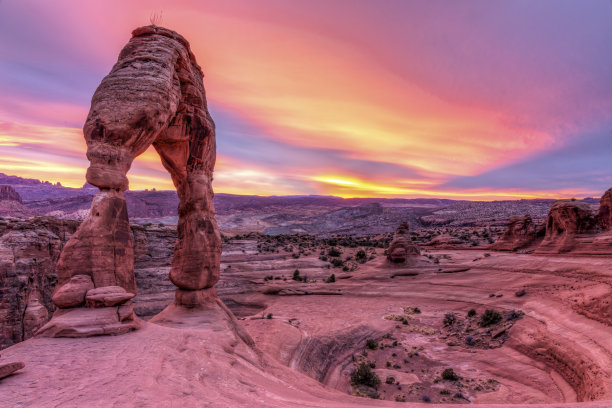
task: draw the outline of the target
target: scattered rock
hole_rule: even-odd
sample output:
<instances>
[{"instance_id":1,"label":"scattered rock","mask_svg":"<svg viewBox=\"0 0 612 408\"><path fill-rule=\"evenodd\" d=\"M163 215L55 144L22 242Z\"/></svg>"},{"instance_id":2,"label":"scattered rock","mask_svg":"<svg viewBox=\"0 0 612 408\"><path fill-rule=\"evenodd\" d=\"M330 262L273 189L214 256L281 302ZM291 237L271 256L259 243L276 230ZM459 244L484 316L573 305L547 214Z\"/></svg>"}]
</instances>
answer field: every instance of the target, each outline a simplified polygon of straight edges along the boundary
<instances>
[{"instance_id":1,"label":"scattered rock","mask_svg":"<svg viewBox=\"0 0 612 408\"><path fill-rule=\"evenodd\" d=\"M107 286L89 290L86 295L86 307L90 308L109 307L120 305L133 298L135 294L127 292L121 286Z\"/></svg>"},{"instance_id":2,"label":"scattered rock","mask_svg":"<svg viewBox=\"0 0 612 408\"><path fill-rule=\"evenodd\" d=\"M0 379L4 378L25 367L25 364L22 362L13 362L9 363L4 363L0 364Z\"/></svg>"},{"instance_id":3,"label":"scattered rock","mask_svg":"<svg viewBox=\"0 0 612 408\"><path fill-rule=\"evenodd\" d=\"M438 269L438 273L457 273L469 271L472 268L468 267L459 267L457 268L443 268L439 270Z\"/></svg>"},{"instance_id":4,"label":"scattered rock","mask_svg":"<svg viewBox=\"0 0 612 408\"><path fill-rule=\"evenodd\" d=\"M90 276L78 274L71 277L68 282L63 285L56 288L52 298L53 302L57 307L64 308L78 307L85 303L85 297L88 291L94 288L94 284Z\"/></svg>"},{"instance_id":5,"label":"scattered rock","mask_svg":"<svg viewBox=\"0 0 612 408\"><path fill-rule=\"evenodd\" d=\"M102 335L114 335L123 334L136 329L140 327L138 319L129 319L129 313L123 310L120 317L119 307L102 307L100 308L82 308L58 309L55 313L51 321L44 326L37 332L37 336L42 337L70 337L74 338L87 337Z\"/></svg>"}]
</instances>

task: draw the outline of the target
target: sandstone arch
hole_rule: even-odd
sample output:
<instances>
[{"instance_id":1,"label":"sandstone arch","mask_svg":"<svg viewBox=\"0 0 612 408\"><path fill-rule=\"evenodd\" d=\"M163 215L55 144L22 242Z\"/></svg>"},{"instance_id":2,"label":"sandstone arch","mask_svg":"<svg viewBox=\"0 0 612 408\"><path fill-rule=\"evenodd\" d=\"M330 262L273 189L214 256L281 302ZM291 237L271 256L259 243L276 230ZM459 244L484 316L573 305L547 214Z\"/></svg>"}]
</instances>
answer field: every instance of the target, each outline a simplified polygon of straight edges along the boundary
<instances>
[{"instance_id":1,"label":"sandstone arch","mask_svg":"<svg viewBox=\"0 0 612 408\"><path fill-rule=\"evenodd\" d=\"M169 278L178 288L175 304L185 306L193 306L216 297L213 287L219 279L221 240L214 217L212 178L216 154L215 125L208 111L202 73L186 39L170 30L153 25L135 29L131 39L121 52L117 62L94 93L89 114L83 128L90 164L86 176L88 182L100 189L93 201L90 213L64 248L57 265L58 286L54 295L54 303L62 309L56 315L60 316L69 308L82 308L87 292L87 305L92 306L89 293L98 293L98 306L125 308L137 290L134 274L134 245L123 192L128 188L127 174L135 157L153 145L171 176L179 197L178 237ZM132 311L128 308L122 315L128 316L123 320L118 308L119 321L106 324L101 333L86 329L80 332L94 334L114 333L134 328ZM58 336L57 318L54 329L40 330ZM74 335L76 331L63 327L63 333ZM121 327L117 330L108 327L113 326Z\"/></svg>"}]
</instances>

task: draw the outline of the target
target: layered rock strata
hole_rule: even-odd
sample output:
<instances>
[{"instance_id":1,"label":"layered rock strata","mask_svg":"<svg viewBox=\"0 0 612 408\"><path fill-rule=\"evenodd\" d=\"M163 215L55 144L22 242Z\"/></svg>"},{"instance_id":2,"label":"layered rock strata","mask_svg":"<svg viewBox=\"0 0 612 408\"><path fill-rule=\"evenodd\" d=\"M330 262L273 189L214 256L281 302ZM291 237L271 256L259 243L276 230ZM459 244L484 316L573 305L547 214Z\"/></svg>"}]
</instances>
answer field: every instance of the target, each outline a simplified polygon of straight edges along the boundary
<instances>
[{"instance_id":1,"label":"layered rock strata","mask_svg":"<svg viewBox=\"0 0 612 408\"><path fill-rule=\"evenodd\" d=\"M606 231L610 230L612 226L612 188L606 191L603 195L600 200L600 205L597 217L597 220L601 228Z\"/></svg>"},{"instance_id":2,"label":"layered rock strata","mask_svg":"<svg viewBox=\"0 0 612 408\"><path fill-rule=\"evenodd\" d=\"M539 239L540 241L545 232L545 224L537 225L529 215L526 215L522 217L516 216L511 218L504 233L497 242L491 245L491 250L510 251L514 251L526 248L536 244Z\"/></svg>"},{"instance_id":3,"label":"layered rock strata","mask_svg":"<svg viewBox=\"0 0 612 408\"><path fill-rule=\"evenodd\" d=\"M179 197L177 236L169 278L178 288L175 303L179 306L193 307L217 297L213 287L219 278L221 240L214 217L212 177L216 153L215 126L208 112L201 71L185 39L173 31L154 26L135 29L132 38L121 52L117 62L95 91L84 131L90 165L86 173L87 182L101 190L94 198L90 213L64 248L57 265L58 285L54 299L60 309L41 331L41 335L58 336L82 336L104 334L119 334L138 327L130 300L136 293L134 270L134 239L130 229L124 192L128 187L127 174L135 157L153 145L159 154L163 165L170 173ZM87 290L82 298L83 278L76 284L74 276L90 277L94 287ZM67 285L78 287L79 291L63 289Z\"/></svg>"},{"instance_id":4,"label":"layered rock strata","mask_svg":"<svg viewBox=\"0 0 612 408\"><path fill-rule=\"evenodd\" d=\"M17 192L12 186L4 185L0 185L0 201L16 201L20 203L22 203L22 201L21 197Z\"/></svg>"},{"instance_id":5,"label":"layered rock strata","mask_svg":"<svg viewBox=\"0 0 612 408\"><path fill-rule=\"evenodd\" d=\"M390 262L395 263L409 263L415 260L420 254L420 250L417 245L412 242L409 235L409 226L407 222L402 222L396 231L393 240L391 241L387 250L387 257Z\"/></svg>"},{"instance_id":6,"label":"layered rock strata","mask_svg":"<svg viewBox=\"0 0 612 408\"><path fill-rule=\"evenodd\" d=\"M590 206L584 202L573 200L558 200L552 205L546 221L546 232L543 240L536 252L541 253L561 253L573 251L577 246L579 236L585 234L593 234L597 223Z\"/></svg>"}]
</instances>

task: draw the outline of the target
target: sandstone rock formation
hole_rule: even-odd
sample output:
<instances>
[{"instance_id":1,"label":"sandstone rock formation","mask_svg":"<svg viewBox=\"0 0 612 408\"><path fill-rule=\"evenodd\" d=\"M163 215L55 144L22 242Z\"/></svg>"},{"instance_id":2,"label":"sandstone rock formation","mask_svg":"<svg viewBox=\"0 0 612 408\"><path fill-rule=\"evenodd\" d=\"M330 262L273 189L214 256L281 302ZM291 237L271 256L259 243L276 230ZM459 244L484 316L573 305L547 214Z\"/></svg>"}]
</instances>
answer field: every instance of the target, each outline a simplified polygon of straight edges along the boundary
<instances>
[{"instance_id":1,"label":"sandstone rock formation","mask_svg":"<svg viewBox=\"0 0 612 408\"><path fill-rule=\"evenodd\" d=\"M396 231L394 237L387 250L387 257L390 262L395 263L406 263L414 260L421 254L419 249L410 239L409 234L409 226L407 222L402 222Z\"/></svg>"},{"instance_id":2,"label":"sandstone rock formation","mask_svg":"<svg viewBox=\"0 0 612 408\"><path fill-rule=\"evenodd\" d=\"M596 225L596 220L589 205L583 202L572 200L558 200L552 206L546 221L546 231L544 239L536 252L541 253L560 253L572 251L575 247L577 238L580 234L592 233Z\"/></svg>"},{"instance_id":3,"label":"sandstone rock formation","mask_svg":"<svg viewBox=\"0 0 612 408\"><path fill-rule=\"evenodd\" d=\"M173 31L154 26L135 29L132 38L121 52L117 62L95 92L84 129L90 166L87 171L87 182L101 189L94 198L90 213L62 251L57 267L59 292L76 275L90 275L95 287L86 293L86 306L111 310L121 306L137 293L134 273L134 239L130 229L124 192L128 187L127 174L135 157L153 145L171 176L179 197L178 240L175 244L170 279L177 287L176 304L191 307L216 297L213 287L219 278L221 240L214 217L212 177L216 153L215 126L208 112L201 71L185 39ZM112 313L68 309L59 311L41 331L41 335L60 336L77 336L120 333L137 327L137 322L128 318L124 320ZM97 330L94 326L95 318L103 322Z\"/></svg>"},{"instance_id":4,"label":"sandstone rock formation","mask_svg":"<svg viewBox=\"0 0 612 408\"><path fill-rule=\"evenodd\" d=\"M491 245L490 249L504 251L514 251L534 245L538 239L538 238L543 236L545 232L545 225L537 225L529 215L521 217L516 216L511 218L504 233L497 242Z\"/></svg>"},{"instance_id":5,"label":"sandstone rock formation","mask_svg":"<svg viewBox=\"0 0 612 408\"><path fill-rule=\"evenodd\" d=\"M26 220L7 218L0 219L0 323L0 349L32 337L33 333L48 321L48 317L54 309L51 296L57 281L56 264L63 246L70 236L78 228L78 223L72 221L60 220L50 217L37 217Z\"/></svg>"},{"instance_id":6,"label":"sandstone rock formation","mask_svg":"<svg viewBox=\"0 0 612 408\"><path fill-rule=\"evenodd\" d=\"M20 196L15 190L13 187L6 185L1 185L0 188L0 201L16 201L22 204L22 200Z\"/></svg>"},{"instance_id":7,"label":"sandstone rock formation","mask_svg":"<svg viewBox=\"0 0 612 408\"><path fill-rule=\"evenodd\" d=\"M597 219L599 224L603 230L609 230L612 226L612 188L606 191L603 195L600 200L600 205L598 214Z\"/></svg>"}]
</instances>

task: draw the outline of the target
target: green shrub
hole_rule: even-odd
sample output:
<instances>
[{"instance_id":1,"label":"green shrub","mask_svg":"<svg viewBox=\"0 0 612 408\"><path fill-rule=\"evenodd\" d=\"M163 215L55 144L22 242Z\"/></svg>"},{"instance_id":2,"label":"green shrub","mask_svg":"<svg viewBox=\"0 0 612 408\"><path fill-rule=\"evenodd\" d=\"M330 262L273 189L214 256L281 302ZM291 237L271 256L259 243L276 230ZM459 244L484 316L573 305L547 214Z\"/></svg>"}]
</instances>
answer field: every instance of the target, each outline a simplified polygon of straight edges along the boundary
<instances>
[{"instance_id":1,"label":"green shrub","mask_svg":"<svg viewBox=\"0 0 612 408\"><path fill-rule=\"evenodd\" d=\"M365 251L362 249L361 249L356 253L355 258L356 260L361 261L365 261L367 256Z\"/></svg>"},{"instance_id":2,"label":"green shrub","mask_svg":"<svg viewBox=\"0 0 612 408\"><path fill-rule=\"evenodd\" d=\"M303 280L302 277L301 277L298 269L296 269L293 274L292 279L296 281L301 281Z\"/></svg>"},{"instance_id":3,"label":"green shrub","mask_svg":"<svg viewBox=\"0 0 612 408\"><path fill-rule=\"evenodd\" d=\"M444 370L441 375L442 379L452 381L457 381L459 378L452 368L448 368Z\"/></svg>"},{"instance_id":4,"label":"green shrub","mask_svg":"<svg viewBox=\"0 0 612 408\"><path fill-rule=\"evenodd\" d=\"M351 383L354 385L363 385L371 387L379 386L381 382L379 378L366 362L361 362L351 373Z\"/></svg>"},{"instance_id":5,"label":"green shrub","mask_svg":"<svg viewBox=\"0 0 612 408\"><path fill-rule=\"evenodd\" d=\"M395 382L395 378L392 376L388 376L385 381L386 384L394 384Z\"/></svg>"},{"instance_id":6,"label":"green shrub","mask_svg":"<svg viewBox=\"0 0 612 408\"><path fill-rule=\"evenodd\" d=\"M487 309L483 314L480 321L480 326L485 327L490 326L498 323L502 321L502 317L501 314L496 311L491 309Z\"/></svg>"},{"instance_id":7,"label":"green shrub","mask_svg":"<svg viewBox=\"0 0 612 408\"><path fill-rule=\"evenodd\" d=\"M328 250L328 255L332 257L338 257L342 254L341 253L337 248L333 247Z\"/></svg>"},{"instance_id":8,"label":"green shrub","mask_svg":"<svg viewBox=\"0 0 612 408\"><path fill-rule=\"evenodd\" d=\"M443 321L444 326L447 327L452 326L456 321L456 317L454 313L446 313L444 318Z\"/></svg>"},{"instance_id":9,"label":"green shrub","mask_svg":"<svg viewBox=\"0 0 612 408\"><path fill-rule=\"evenodd\" d=\"M336 282L335 274L331 274L326 280L325 282L328 283L332 283Z\"/></svg>"},{"instance_id":10,"label":"green shrub","mask_svg":"<svg viewBox=\"0 0 612 408\"><path fill-rule=\"evenodd\" d=\"M335 267L340 267L344 265L344 263L341 259L337 258L333 258L330 262Z\"/></svg>"},{"instance_id":11,"label":"green shrub","mask_svg":"<svg viewBox=\"0 0 612 408\"><path fill-rule=\"evenodd\" d=\"M477 313L475 309L470 309L467 314L468 317L472 317L476 315Z\"/></svg>"},{"instance_id":12,"label":"green shrub","mask_svg":"<svg viewBox=\"0 0 612 408\"><path fill-rule=\"evenodd\" d=\"M378 343L377 341L372 339L368 339L367 341L366 339L366 347L372 350L374 350L378 348Z\"/></svg>"}]
</instances>

